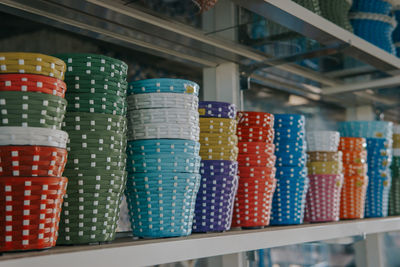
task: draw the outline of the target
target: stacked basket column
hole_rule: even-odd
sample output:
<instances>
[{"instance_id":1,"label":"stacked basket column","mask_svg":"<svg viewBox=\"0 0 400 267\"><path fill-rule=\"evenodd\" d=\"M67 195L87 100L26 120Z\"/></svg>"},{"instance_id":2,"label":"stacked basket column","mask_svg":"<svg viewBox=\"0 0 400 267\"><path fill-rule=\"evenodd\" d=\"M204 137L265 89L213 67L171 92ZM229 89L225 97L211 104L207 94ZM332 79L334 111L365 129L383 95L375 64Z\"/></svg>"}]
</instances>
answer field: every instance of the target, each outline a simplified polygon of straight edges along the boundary
<instances>
[{"instance_id":1,"label":"stacked basket column","mask_svg":"<svg viewBox=\"0 0 400 267\"><path fill-rule=\"evenodd\" d=\"M367 152L368 176L369 180L368 183L365 207L365 217L385 217L388 213L388 203L391 180L390 166L392 155L392 139L393 125L391 122L379 121L352 121L348 122L344 122L340 124L340 131L343 137L364 137L367 141Z\"/></svg>"},{"instance_id":2,"label":"stacked basket column","mask_svg":"<svg viewBox=\"0 0 400 267\"><path fill-rule=\"evenodd\" d=\"M200 146L199 142L199 125L198 98L199 86L194 82L178 79L151 79L130 83L128 102L129 107L128 116L128 182L126 192L132 227L134 235L140 237L161 237L184 236L191 234L196 198L200 182L199 168L201 159L199 155Z\"/></svg>"},{"instance_id":3,"label":"stacked basket column","mask_svg":"<svg viewBox=\"0 0 400 267\"><path fill-rule=\"evenodd\" d=\"M199 191L197 195L193 228L194 232L226 231L230 229L232 218L234 199L237 189L238 182L237 169L237 158L238 152L236 130L236 109L235 105L229 103L205 101L199 103L200 123L200 145L201 143L200 155L202 159L200 171L202 178Z\"/></svg>"},{"instance_id":4,"label":"stacked basket column","mask_svg":"<svg viewBox=\"0 0 400 267\"><path fill-rule=\"evenodd\" d=\"M367 172L368 168L367 161L366 140L364 138L348 137L341 137L340 140L339 149L342 153L344 181L341 194L340 211L340 219L359 219L364 218L364 212L366 192L368 184L368 179Z\"/></svg>"},{"instance_id":5,"label":"stacked basket column","mask_svg":"<svg viewBox=\"0 0 400 267\"><path fill-rule=\"evenodd\" d=\"M235 200L235 204L232 225L234 227L261 227L269 225L272 202L272 198L274 193L276 184L275 173L276 173L275 164L276 158L274 154L274 131L273 127L274 123L274 117L272 114L260 112L238 112L238 122L237 133L239 141L238 146L239 146L238 167L239 182L238 191Z\"/></svg>"},{"instance_id":6,"label":"stacked basket column","mask_svg":"<svg viewBox=\"0 0 400 267\"><path fill-rule=\"evenodd\" d=\"M62 176L67 159L66 143L68 138L68 134L60 130L65 115L67 102L64 98L66 86L63 80L66 67L64 61L46 55L27 53L0 53L0 199L0 251L31 250L49 248L55 245L56 241L63 197L66 191L67 179Z\"/></svg>"},{"instance_id":7,"label":"stacked basket column","mask_svg":"<svg viewBox=\"0 0 400 267\"><path fill-rule=\"evenodd\" d=\"M342 153L337 151L340 137L339 132L329 131L312 131L307 133L308 159L307 165L310 182L310 187L307 194L305 217L305 221L312 222L326 222L339 220L340 204L340 195L343 181L342 166Z\"/></svg>"},{"instance_id":8,"label":"stacked basket column","mask_svg":"<svg viewBox=\"0 0 400 267\"><path fill-rule=\"evenodd\" d=\"M66 82L69 88L66 98L68 102L67 113L63 129L69 133L68 151L70 156L64 173L71 177L64 203L60 224L60 236L57 244L73 244L92 243L112 241L115 237L116 226L119 215L119 207L126 181L126 152L126 120L125 115L126 111L127 65L121 61L101 55L87 54L61 54L56 55L67 63Z\"/></svg>"},{"instance_id":9,"label":"stacked basket column","mask_svg":"<svg viewBox=\"0 0 400 267\"><path fill-rule=\"evenodd\" d=\"M395 48L392 39L392 34L397 25L396 18L391 17L392 1L386 0L353 0L353 4L349 16L355 34L392 54L395 54Z\"/></svg>"},{"instance_id":10,"label":"stacked basket column","mask_svg":"<svg viewBox=\"0 0 400 267\"><path fill-rule=\"evenodd\" d=\"M352 27L350 23L348 15L353 1L351 0L341 0L331 1L319 0L319 5L321 9L321 13L323 17L324 17L341 27L351 32L353 31Z\"/></svg>"},{"instance_id":11,"label":"stacked basket column","mask_svg":"<svg viewBox=\"0 0 400 267\"><path fill-rule=\"evenodd\" d=\"M393 14L397 22L397 26L394 30L392 36L393 41L397 57L400 57L400 24L399 26L400 18L400 3L399 3L393 7Z\"/></svg>"},{"instance_id":12,"label":"stacked basket column","mask_svg":"<svg viewBox=\"0 0 400 267\"><path fill-rule=\"evenodd\" d=\"M299 224L303 223L305 203L308 186L308 182L306 162L305 119L303 115L285 114L275 114L275 124L274 122L275 136L274 142L275 146L276 164L276 174L277 184L272 203L271 225L282 225Z\"/></svg>"},{"instance_id":13,"label":"stacked basket column","mask_svg":"<svg viewBox=\"0 0 400 267\"><path fill-rule=\"evenodd\" d=\"M400 215L400 125L395 125L393 128L393 158L391 166L392 182L390 194L389 209L389 215L393 216L394 215Z\"/></svg>"}]
</instances>

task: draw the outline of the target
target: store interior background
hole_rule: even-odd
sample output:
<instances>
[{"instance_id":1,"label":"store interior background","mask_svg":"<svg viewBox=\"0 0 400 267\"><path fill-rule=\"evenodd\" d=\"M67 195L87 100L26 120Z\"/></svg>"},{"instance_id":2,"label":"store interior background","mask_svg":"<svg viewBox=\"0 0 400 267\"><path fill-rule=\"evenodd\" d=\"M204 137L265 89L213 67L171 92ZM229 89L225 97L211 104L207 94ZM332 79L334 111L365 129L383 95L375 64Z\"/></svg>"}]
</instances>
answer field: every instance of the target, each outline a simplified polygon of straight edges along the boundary
<instances>
[{"instance_id":1,"label":"store interior background","mask_svg":"<svg viewBox=\"0 0 400 267\"><path fill-rule=\"evenodd\" d=\"M201 67L171 60L133 50L118 44L114 44L33 21L1 12L2 29L0 33L0 51L20 51L50 54L70 52L77 53L97 53L120 59L128 63L129 67L128 81L162 77L185 78L203 85L203 71ZM243 91L243 110L256 111L262 111L272 113L300 113L305 115L307 119L306 128L314 130L336 130L338 121L346 120L346 107L368 105L374 107L376 119L386 119L400 123L400 106L385 107L373 97L367 99L351 94L344 94L334 99L329 98L321 99L284 88L276 84L271 84L253 81L249 90ZM320 266L355 266L357 259L356 254L358 243L363 239L362 235L342 240L335 240L324 242L308 243L245 253L245 260L249 262L250 266ZM189 0L181 1L172 1L152 0L150 1L130 1L129 5L136 5L150 13L168 17L181 22L187 23L198 28L207 28L207 21L203 20L211 14L199 14ZM385 233L383 250L386 256L386 266L400 266L400 233ZM282 56L288 53L298 52L298 46L291 44L292 40L271 41L259 47L278 56ZM240 13L238 25L217 32L211 31L212 35L237 34L241 43L240 34L244 24L247 29L254 18L246 14ZM198 267L215 266L220 266L223 257L206 258L188 262L168 264L162 266L194 266ZM317 63L325 68L333 67L333 62L342 62L343 56L339 55L333 57L319 58ZM378 93L387 98L394 97L400 101L400 95L399 90L383 89ZM288 75L270 67L270 71L283 79ZM204 97L200 91L200 101ZM292 76L293 82L297 79Z\"/></svg>"}]
</instances>

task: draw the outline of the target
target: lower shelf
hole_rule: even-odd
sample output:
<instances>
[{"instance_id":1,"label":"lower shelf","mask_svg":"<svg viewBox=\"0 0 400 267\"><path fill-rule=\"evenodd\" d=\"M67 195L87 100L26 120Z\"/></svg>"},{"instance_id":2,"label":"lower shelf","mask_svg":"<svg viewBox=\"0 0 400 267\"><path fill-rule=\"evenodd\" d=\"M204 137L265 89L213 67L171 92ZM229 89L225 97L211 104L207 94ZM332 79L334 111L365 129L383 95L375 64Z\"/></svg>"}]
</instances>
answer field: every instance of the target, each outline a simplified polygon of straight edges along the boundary
<instances>
[{"instance_id":1,"label":"lower shelf","mask_svg":"<svg viewBox=\"0 0 400 267\"><path fill-rule=\"evenodd\" d=\"M370 234L385 232L400 231L400 217L383 218L343 221L331 223L309 224L294 226L270 227L254 230L233 230L223 233L195 234L188 237L141 240L134 240L130 238L120 238L109 244L98 245L66 246L58 247L44 251L13 253L6 253L0 256L0 267L14 267L18 266L43 267L51 266L64 267L78 266L93 267L127 266L145 266L186 260L234 253L259 249L309 242L354 236L362 236Z\"/></svg>"}]
</instances>

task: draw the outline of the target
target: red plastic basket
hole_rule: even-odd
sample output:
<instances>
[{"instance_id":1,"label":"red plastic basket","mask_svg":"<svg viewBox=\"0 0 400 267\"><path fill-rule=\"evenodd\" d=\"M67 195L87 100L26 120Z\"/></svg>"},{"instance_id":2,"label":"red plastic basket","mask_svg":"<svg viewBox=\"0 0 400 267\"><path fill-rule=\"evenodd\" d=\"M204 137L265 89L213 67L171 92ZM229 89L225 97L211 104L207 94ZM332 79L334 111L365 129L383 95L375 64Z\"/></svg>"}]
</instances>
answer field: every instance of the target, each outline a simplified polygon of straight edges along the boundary
<instances>
[{"instance_id":1,"label":"red plastic basket","mask_svg":"<svg viewBox=\"0 0 400 267\"><path fill-rule=\"evenodd\" d=\"M0 177L0 251L32 250L49 248L55 246L57 237L57 233L63 197L66 192L67 178L63 177Z\"/></svg>"},{"instance_id":2,"label":"red plastic basket","mask_svg":"<svg viewBox=\"0 0 400 267\"><path fill-rule=\"evenodd\" d=\"M239 154L237 160L239 164L239 166L252 167L262 167L273 168L275 165L276 160L276 156L273 154L266 154L262 155L252 154Z\"/></svg>"},{"instance_id":3,"label":"red plastic basket","mask_svg":"<svg viewBox=\"0 0 400 267\"><path fill-rule=\"evenodd\" d=\"M269 143L273 143L274 137L274 129L272 128L258 127L238 126L240 127L237 127L237 134L239 142L258 142Z\"/></svg>"},{"instance_id":4,"label":"red plastic basket","mask_svg":"<svg viewBox=\"0 0 400 267\"><path fill-rule=\"evenodd\" d=\"M67 150L62 148L42 146L0 146L0 176L45 176L58 177L62 176L67 160Z\"/></svg>"},{"instance_id":5,"label":"red plastic basket","mask_svg":"<svg viewBox=\"0 0 400 267\"><path fill-rule=\"evenodd\" d=\"M239 144L238 142L239 153L242 154L274 154L275 152L275 145L271 143L259 142L240 142Z\"/></svg>"},{"instance_id":6,"label":"red plastic basket","mask_svg":"<svg viewBox=\"0 0 400 267\"><path fill-rule=\"evenodd\" d=\"M273 128L274 126L274 115L269 113L261 112L260 112L239 111L237 114L238 122L238 126L249 126L260 127Z\"/></svg>"},{"instance_id":7,"label":"red plastic basket","mask_svg":"<svg viewBox=\"0 0 400 267\"><path fill-rule=\"evenodd\" d=\"M0 91L12 91L35 92L56 95L64 98L67 87L65 83L61 80L54 78L42 75L26 74L2 74L0 77Z\"/></svg>"},{"instance_id":8,"label":"red plastic basket","mask_svg":"<svg viewBox=\"0 0 400 267\"><path fill-rule=\"evenodd\" d=\"M267 167L257 167L259 166L251 167L242 166L238 167L238 176L241 177L259 178L264 179L271 179L275 178L276 170L276 168L275 167L271 168Z\"/></svg>"},{"instance_id":9,"label":"red plastic basket","mask_svg":"<svg viewBox=\"0 0 400 267\"><path fill-rule=\"evenodd\" d=\"M274 193L276 185L276 179L248 178L240 177L238 190L235 201L232 223L232 227L260 227L269 225L271 210L273 193Z\"/></svg>"}]
</instances>

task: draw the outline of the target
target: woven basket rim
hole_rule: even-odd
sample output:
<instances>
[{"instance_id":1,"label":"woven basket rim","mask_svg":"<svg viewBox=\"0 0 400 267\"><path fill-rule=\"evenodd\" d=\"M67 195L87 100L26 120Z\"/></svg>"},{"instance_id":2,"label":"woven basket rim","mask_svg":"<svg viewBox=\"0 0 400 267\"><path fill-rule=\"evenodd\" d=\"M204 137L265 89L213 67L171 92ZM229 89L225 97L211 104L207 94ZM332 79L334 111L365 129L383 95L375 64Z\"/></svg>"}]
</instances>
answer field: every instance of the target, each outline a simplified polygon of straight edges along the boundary
<instances>
[{"instance_id":1,"label":"woven basket rim","mask_svg":"<svg viewBox=\"0 0 400 267\"><path fill-rule=\"evenodd\" d=\"M354 13L349 13L349 19L353 19L370 20L374 20L390 24L395 28L397 26L397 22L395 18L391 17L386 15L373 13L363 12L352 12Z\"/></svg>"}]
</instances>

